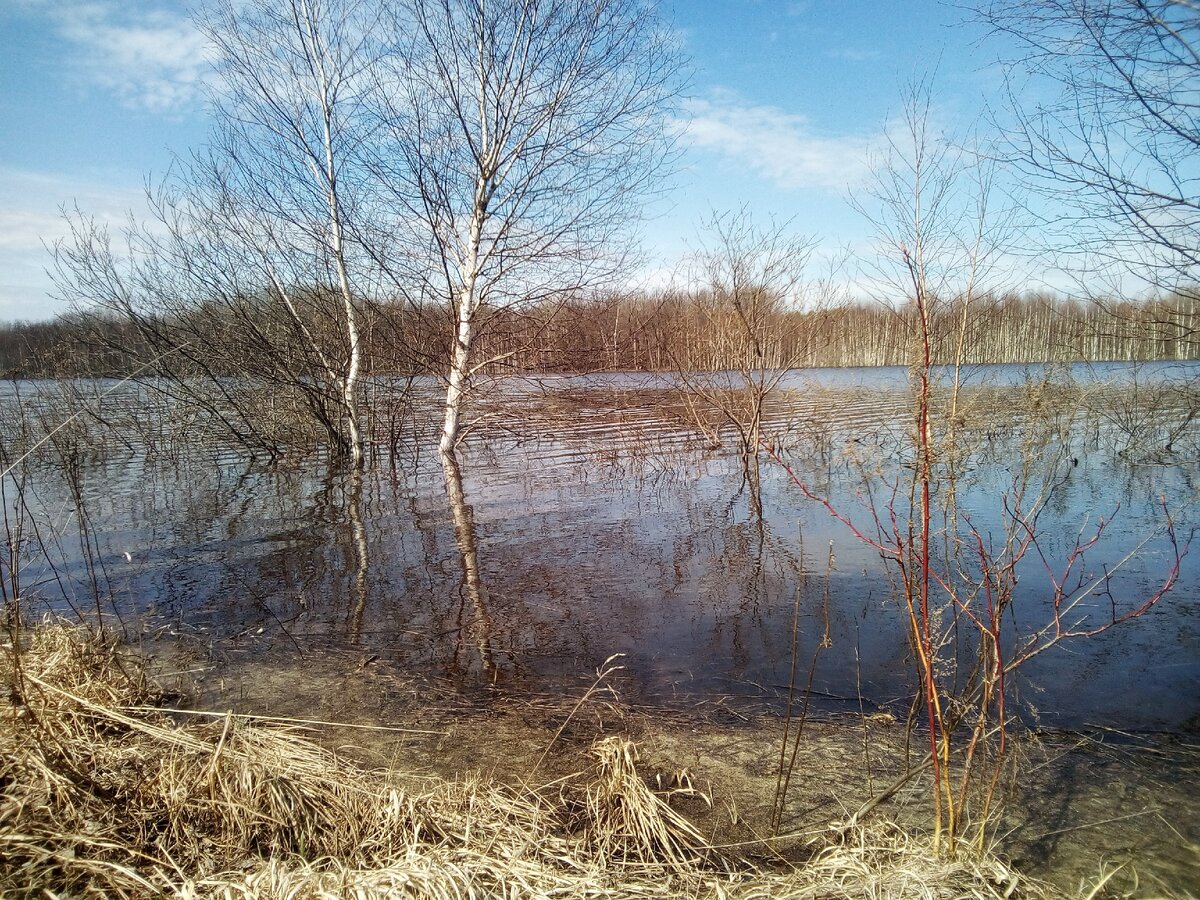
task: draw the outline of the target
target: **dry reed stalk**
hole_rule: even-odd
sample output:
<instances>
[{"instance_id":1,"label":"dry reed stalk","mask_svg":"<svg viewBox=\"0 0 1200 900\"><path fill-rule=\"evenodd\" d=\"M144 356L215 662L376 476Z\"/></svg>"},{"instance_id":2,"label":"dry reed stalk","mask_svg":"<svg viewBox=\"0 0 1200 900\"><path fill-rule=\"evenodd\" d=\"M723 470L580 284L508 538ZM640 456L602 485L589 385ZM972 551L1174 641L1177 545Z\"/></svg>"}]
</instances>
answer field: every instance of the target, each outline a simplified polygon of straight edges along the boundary
<instances>
[{"instance_id":1,"label":"dry reed stalk","mask_svg":"<svg viewBox=\"0 0 1200 900\"><path fill-rule=\"evenodd\" d=\"M360 769L286 727L250 725L232 715L211 721L174 717L139 665L120 656L111 642L97 641L68 628L44 626L33 630L23 656L24 674L0 714L0 895L15 898L53 896L267 898L671 897L784 898L894 897L1043 897L1038 886L1024 882L1010 894L997 863L946 862L933 855L927 842L887 829L857 827L829 835L824 847L812 846L812 863L783 871L763 871L740 859L720 855L690 822L649 789L636 769L636 748L627 740L611 736L596 743L594 771L559 780L557 791L508 788L478 781L442 782L420 796L403 792L387 773Z\"/></svg>"},{"instance_id":2,"label":"dry reed stalk","mask_svg":"<svg viewBox=\"0 0 1200 900\"><path fill-rule=\"evenodd\" d=\"M646 785L636 770L637 750L632 742L617 736L610 736L597 741L592 751L597 761L597 774L587 787L586 816L589 836L603 858L655 863L662 861L681 867L701 861L709 854L707 842L694 825L672 808Z\"/></svg>"}]
</instances>

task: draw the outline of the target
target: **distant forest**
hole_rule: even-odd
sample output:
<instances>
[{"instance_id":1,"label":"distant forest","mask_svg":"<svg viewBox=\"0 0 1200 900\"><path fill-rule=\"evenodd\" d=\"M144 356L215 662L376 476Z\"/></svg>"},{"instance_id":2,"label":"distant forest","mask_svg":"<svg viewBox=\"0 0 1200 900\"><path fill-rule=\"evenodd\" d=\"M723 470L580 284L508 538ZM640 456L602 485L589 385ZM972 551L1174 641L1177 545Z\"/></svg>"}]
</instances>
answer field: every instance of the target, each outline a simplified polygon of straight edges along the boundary
<instances>
[{"instance_id":1,"label":"distant forest","mask_svg":"<svg viewBox=\"0 0 1200 900\"><path fill-rule=\"evenodd\" d=\"M704 294L665 293L563 301L487 311L480 323L480 355L492 372L690 371L736 369L751 365L772 368L906 365L912 362L917 323L912 305L895 309L879 304L847 304L800 312L778 300L755 304L753 322L742 319L736 306ZM1196 293L1188 292L1155 302L1074 302L1040 294L1012 294L973 300L965 309L959 301L941 302L935 310L936 357L939 362L995 363L1087 360L1190 360L1200 358L1200 322ZM0 324L0 373L7 378L123 376L143 367L153 375L156 357L179 345L191 347L186 356L203 365L205 374L238 375L258 370L251 356L262 349L250 336L257 329L278 327L257 314L262 305L249 298L235 309L200 306L179 317L114 318L87 314L64 315L52 321ZM444 310L396 304L363 304L364 370L374 376L441 374L452 333L452 317ZM334 353L341 342L330 324L327 344ZM322 328L315 304L310 328ZM285 334L280 352L288 353Z\"/></svg>"}]
</instances>

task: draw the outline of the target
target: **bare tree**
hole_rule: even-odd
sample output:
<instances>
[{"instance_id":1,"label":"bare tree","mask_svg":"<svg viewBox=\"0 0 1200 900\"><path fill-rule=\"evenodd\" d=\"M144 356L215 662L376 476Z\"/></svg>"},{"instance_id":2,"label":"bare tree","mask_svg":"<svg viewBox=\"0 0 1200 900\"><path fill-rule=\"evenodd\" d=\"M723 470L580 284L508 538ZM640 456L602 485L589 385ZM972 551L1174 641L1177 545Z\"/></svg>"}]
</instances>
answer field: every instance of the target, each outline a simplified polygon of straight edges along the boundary
<instances>
[{"instance_id":1,"label":"bare tree","mask_svg":"<svg viewBox=\"0 0 1200 900\"><path fill-rule=\"evenodd\" d=\"M737 432L741 456L756 467L766 401L790 369L810 362L818 335L808 333L811 323L800 316L801 311L814 312L829 306L830 290L810 273L815 238L789 232L789 222L757 226L746 209L734 214L714 214L707 226L702 245L692 257L687 289L703 333L693 336L696 345L684 349L687 358L676 361L684 387L682 395L693 421L718 444L721 429L730 427ZM695 372L696 367L728 371L729 380ZM706 424L708 414L716 414L716 423Z\"/></svg>"},{"instance_id":2,"label":"bare tree","mask_svg":"<svg viewBox=\"0 0 1200 900\"><path fill-rule=\"evenodd\" d=\"M1017 242L1016 205L997 201L998 164L970 138L962 139L938 131L934 115L932 83L927 79L910 83L903 92L903 117L889 129L888 147L876 162L873 183L851 203L873 227L877 253L863 262L865 288L875 301L901 320L901 330L908 333L908 359L916 389L914 435L918 456L932 452L933 433L930 418L935 364L949 365L951 373L946 409L943 455L952 481L956 476L958 435L966 411L960 407L962 370L969 353L968 342L981 320L986 324L1001 284L1014 279L1012 252Z\"/></svg>"},{"instance_id":3,"label":"bare tree","mask_svg":"<svg viewBox=\"0 0 1200 900\"><path fill-rule=\"evenodd\" d=\"M1086 559L1110 530L1111 519L1083 519L1072 544L1038 523L1067 480L1062 448L1074 418L1048 410L1032 413L1021 424L1008 481L994 499L996 528L983 533L960 498L970 490L970 462L996 452L984 436L993 424L960 391L960 370L973 302L997 270L1010 235L1008 215L992 203L990 165L975 166L989 154L963 152L932 127L929 85L919 84L907 92L903 121L893 130L888 153L877 171L873 189L858 203L878 230L879 262L871 268L877 283L905 298L912 311L901 320L910 329L912 420L897 468L867 474L867 525L858 524L787 468L791 480L809 498L819 503L889 564L919 688L909 721L925 720L929 753L919 768L930 768L934 838L951 853L972 828L977 849L983 847L1009 737L1014 673L1031 660L1069 639L1095 636L1144 615L1176 586L1189 537L1179 538L1166 508L1157 540L1167 547L1160 582L1143 593L1122 596L1114 577L1150 540L1096 574ZM1018 614L1018 582L1034 559L1046 569L1045 583ZM939 345L951 364L948 374L936 370ZM777 447L763 446L776 463L788 466ZM1044 385L1033 384L1028 399L1037 400ZM989 499L975 497L976 510Z\"/></svg>"},{"instance_id":4,"label":"bare tree","mask_svg":"<svg viewBox=\"0 0 1200 900\"><path fill-rule=\"evenodd\" d=\"M984 156L968 152L934 127L931 83L922 80L906 87L902 120L890 130L886 155L877 163L873 186L853 203L876 230L878 255L865 265L879 300L890 307L903 297L908 328L913 421L910 428L911 472L883 489L891 497L885 511L873 510L876 539L856 530L855 534L877 549L894 567L897 594L909 629L909 640L928 729L935 839L945 836L953 852L959 812L951 779L951 739L955 726L951 691L944 682L956 619L964 612L948 578L939 567L939 545L945 549L944 567L953 573L956 561L956 490L962 453L960 439L964 417L960 402L960 371L972 309L1005 246L1006 230L989 204L992 171L972 166ZM934 367L938 356L952 360L952 375L947 398ZM977 590L966 589L962 594L974 598Z\"/></svg>"},{"instance_id":5,"label":"bare tree","mask_svg":"<svg viewBox=\"0 0 1200 900\"><path fill-rule=\"evenodd\" d=\"M637 0L539 0L409 0L396 6L396 34L407 34L385 87L390 144L378 176L408 217L413 289L421 300L444 303L452 323L441 450L450 453L466 432L462 412L475 375L504 361L505 355L476 359L476 343L490 310L511 309L574 295L612 279L628 264L630 226L640 218L642 200L658 186L673 143L669 111L678 90L679 58L650 5Z\"/></svg>"},{"instance_id":6,"label":"bare tree","mask_svg":"<svg viewBox=\"0 0 1200 900\"><path fill-rule=\"evenodd\" d=\"M1193 0L1022 0L982 4L980 16L1019 48L1011 64L1014 127L1010 132L1009 158L1056 204L1047 215L1061 241L1059 248L1074 255L1084 251L1101 270L1088 270L1088 277L1107 273L1120 280L1132 275L1158 290L1195 297L1200 273L1200 121L1196 98L1200 91L1200 6ZM1032 109L1015 99L1018 93L1040 99ZM1029 83L1015 84L1022 75Z\"/></svg>"},{"instance_id":7,"label":"bare tree","mask_svg":"<svg viewBox=\"0 0 1200 900\"><path fill-rule=\"evenodd\" d=\"M377 281L368 268L368 255L355 247L350 222L367 205L370 185L365 158L374 117L367 115L371 65L376 58L370 9L352 0L288 0L284 2L218 0L197 22L215 48L218 82L213 94L214 132L209 147L178 163L173 175L149 194L155 222L125 227L116 245L107 231L80 213L72 217L73 238L56 248L59 292L77 305L110 311L136 325L145 343L171 365L160 372L183 382L200 377L230 401L231 386L219 383L223 375L255 377L267 391L287 389L320 424L336 450L362 464L363 443L357 395L362 359L360 308ZM259 427L236 402L211 406L238 435Z\"/></svg>"},{"instance_id":8,"label":"bare tree","mask_svg":"<svg viewBox=\"0 0 1200 900\"><path fill-rule=\"evenodd\" d=\"M267 280L267 287L318 360L322 375L339 393L346 432L343 446L357 465L361 465L363 449L356 392L362 357L356 293L352 281L347 219L353 203L365 203L361 150L365 143L366 100L371 84L368 74L375 57L372 41L373 15L355 1L325 4L322 0L290 0L285 4L256 0L248 4L222 0L200 25L219 51L224 89L216 104L222 135L214 149L222 159L212 170L226 173L218 193ZM309 330L293 292L308 279L318 280L340 307L341 352L335 358Z\"/></svg>"}]
</instances>

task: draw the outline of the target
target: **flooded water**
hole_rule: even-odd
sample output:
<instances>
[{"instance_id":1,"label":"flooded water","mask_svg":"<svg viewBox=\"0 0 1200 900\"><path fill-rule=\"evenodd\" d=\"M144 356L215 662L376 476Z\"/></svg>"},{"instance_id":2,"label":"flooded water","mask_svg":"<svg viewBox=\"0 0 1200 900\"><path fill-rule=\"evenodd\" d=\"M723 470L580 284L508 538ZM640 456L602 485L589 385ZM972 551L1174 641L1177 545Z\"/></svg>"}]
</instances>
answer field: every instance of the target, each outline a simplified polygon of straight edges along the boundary
<instances>
[{"instance_id":1,"label":"flooded water","mask_svg":"<svg viewBox=\"0 0 1200 900\"><path fill-rule=\"evenodd\" d=\"M721 696L777 705L796 669L825 710L904 712L912 693L912 664L891 575L877 552L795 487L782 465L761 456L758 481L746 475L734 433L709 402L698 410L673 376L607 375L506 382L476 406L483 419L461 454L461 483L450 488L428 436L436 411L436 385L416 386L416 434L407 436L398 459L379 454L360 482L317 454L264 465L237 451L195 447L168 456L117 442L77 457L68 477L51 459L28 465L24 497L40 528L26 529L23 592L29 608L117 618L130 633L194 635L231 655L293 657L334 649L346 660L450 680L466 694L556 692L616 653L624 654L620 690L632 700L688 706ZM1200 366L1113 366L1056 371L1047 385L1038 367L981 367L970 372L957 414L963 430L958 512L987 542L1003 543L1011 509L1044 490L1049 498L1036 524L1038 542L1021 565L1011 624L1017 643L1051 619L1054 578L1061 581L1076 544L1111 519L1097 543L1066 573L1069 596L1110 573L1112 579L1077 605L1070 623L1084 631L1136 607L1164 581L1174 558L1163 508L1173 517L1179 549L1196 520L1199 431L1186 406ZM1044 726L1190 731L1200 722L1200 552L1183 557L1176 589L1139 619L1094 637L1066 641L1022 667L1016 684L1023 719ZM763 432L801 478L870 536L906 471L910 398L904 369L789 372L768 401ZM701 387L716 402L736 405L736 378L715 375Z\"/></svg>"}]
</instances>

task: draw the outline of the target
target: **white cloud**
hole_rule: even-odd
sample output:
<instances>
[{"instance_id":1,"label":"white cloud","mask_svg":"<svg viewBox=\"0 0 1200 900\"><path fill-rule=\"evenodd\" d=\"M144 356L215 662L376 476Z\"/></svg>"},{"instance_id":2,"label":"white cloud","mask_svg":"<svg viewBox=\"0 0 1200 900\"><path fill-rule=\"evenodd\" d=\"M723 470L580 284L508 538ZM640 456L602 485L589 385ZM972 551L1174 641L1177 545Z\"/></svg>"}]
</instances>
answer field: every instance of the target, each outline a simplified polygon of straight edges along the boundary
<instances>
[{"instance_id":1,"label":"white cloud","mask_svg":"<svg viewBox=\"0 0 1200 900\"><path fill-rule=\"evenodd\" d=\"M693 147L717 152L750 168L779 187L790 190L812 188L840 191L859 184L869 172L868 158L870 141L864 136L826 136L815 134L804 117L773 106L745 104L729 92L719 92L710 99L694 100L688 105L692 118L687 132Z\"/></svg>"},{"instance_id":2,"label":"white cloud","mask_svg":"<svg viewBox=\"0 0 1200 900\"><path fill-rule=\"evenodd\" d=\"M32 9L39 10L51 20L59 36L74 46L75 54L69 65L69 73L89 86L97 86L115 93L125 105L158 113L180 112L195 106L202 100L204 81L209 77L212 51L204 37L194 27L182 10L98 0L91 2L68 0L64 2L27 4Z\"/></svg>"}]
</instances>

